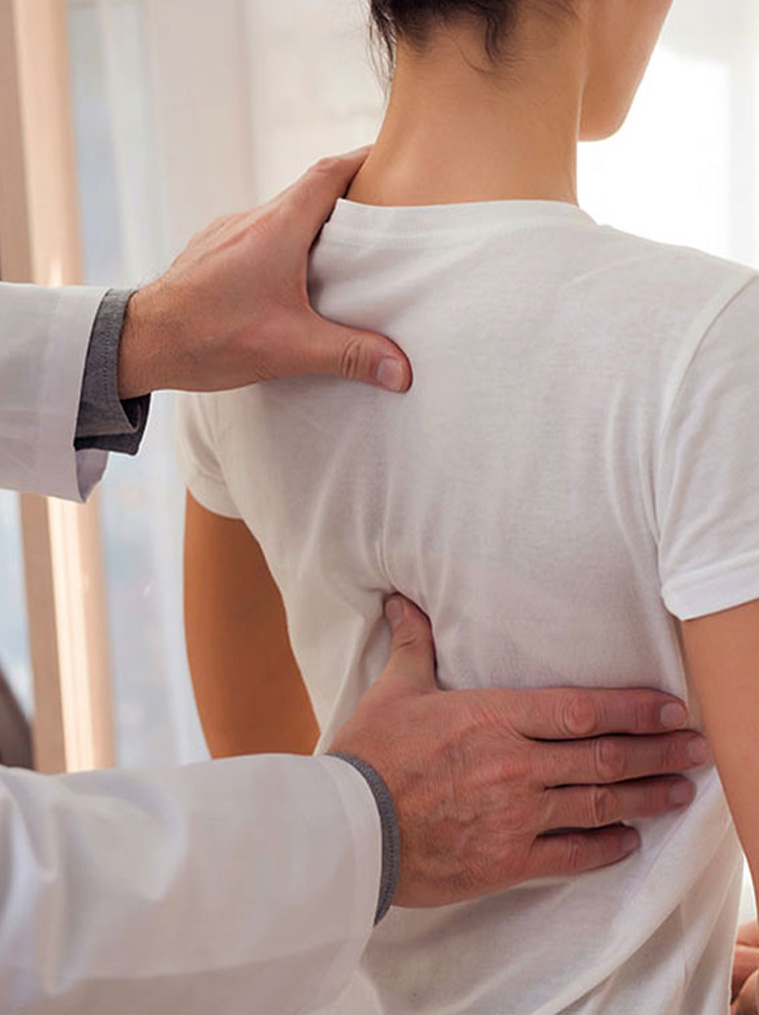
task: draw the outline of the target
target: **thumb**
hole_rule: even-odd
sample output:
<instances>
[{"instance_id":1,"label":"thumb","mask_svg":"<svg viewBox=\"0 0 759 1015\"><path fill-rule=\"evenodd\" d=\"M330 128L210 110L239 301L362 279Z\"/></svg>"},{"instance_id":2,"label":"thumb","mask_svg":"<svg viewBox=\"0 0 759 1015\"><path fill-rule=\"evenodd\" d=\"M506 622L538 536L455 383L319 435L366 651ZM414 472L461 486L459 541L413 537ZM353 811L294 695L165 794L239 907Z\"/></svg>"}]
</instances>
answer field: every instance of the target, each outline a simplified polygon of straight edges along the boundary
<instances>
[{"instance_id":1,"label":"thumb","mask_svg":"<svg viewBox=\"0 0 759 1015\"><path fill-rule=\"evenodd\" d=\"M385 605L385 614L393 633L390 658L381 678L374 687L383 686L387 689L392 683L392 692L433 690L436 686L435 675L435 651L431 626L428 617L413 604L401 596L397 595L390 598Z\"/></svg>"},{"instance_id":2,"label":"thumb","mask_svg":"<svg viewBox=\"0 0 759 1015\"><path fill-rule=\"evenodd\" d=\"M370 153L372 147L366 146L341 156L324 158L314 165L279 198L281 202L297 224L301 237L306 241L306 248L310 247L314 239L332 213L337 200L344 196L354 178Z\"/></svg>"},{"instance_id":3,"label":"thumb","mask_svg":"<svg viewBox=\"0 0 759 1015\"><path fill-rule=\"evenodd\" d=\"M354 329L331 322L314 313L309 320L304 338L308 362L306 366L309 372L335 376L364 383L397 392L406 392L411 385L412 373L410 362L399 348L389 339L374 333Z\"/></svg>"}]
</instances>

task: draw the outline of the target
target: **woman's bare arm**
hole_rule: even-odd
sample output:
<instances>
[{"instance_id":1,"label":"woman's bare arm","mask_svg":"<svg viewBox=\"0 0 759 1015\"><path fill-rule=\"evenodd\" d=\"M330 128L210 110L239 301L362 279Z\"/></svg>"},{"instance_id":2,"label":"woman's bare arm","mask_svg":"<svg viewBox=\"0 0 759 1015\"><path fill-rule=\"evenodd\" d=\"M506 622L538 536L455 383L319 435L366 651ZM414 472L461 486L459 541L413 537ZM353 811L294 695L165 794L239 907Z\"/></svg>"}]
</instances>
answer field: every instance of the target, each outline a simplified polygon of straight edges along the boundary
<instances>
[{"instance_id":1,"label":"woman's bare arm","mask_svg":"<svg viewBox=\"0 0 759 1015\"><path fill-rule=\"evenodd\" d=\"M311 754L320 735L312 706L290 645L282 599L258 543L242 521L223 518L204 509L188 492L185 539L185 621L188 652L197 705L209 748L214 757L276 752Z\"/></svg>"},{"instance_id":2,"label":"woman's bare arm","mask_svg":"<svg viewBox=\"0 0 759 1015\"><path fill-rule=\"evenodd\" d=\"M759 897L759 600L727 611L684 623L682 629L688 663L700 698L706 729L740 838L751 869L755 890Z\"/></svg>"}]
</instances>

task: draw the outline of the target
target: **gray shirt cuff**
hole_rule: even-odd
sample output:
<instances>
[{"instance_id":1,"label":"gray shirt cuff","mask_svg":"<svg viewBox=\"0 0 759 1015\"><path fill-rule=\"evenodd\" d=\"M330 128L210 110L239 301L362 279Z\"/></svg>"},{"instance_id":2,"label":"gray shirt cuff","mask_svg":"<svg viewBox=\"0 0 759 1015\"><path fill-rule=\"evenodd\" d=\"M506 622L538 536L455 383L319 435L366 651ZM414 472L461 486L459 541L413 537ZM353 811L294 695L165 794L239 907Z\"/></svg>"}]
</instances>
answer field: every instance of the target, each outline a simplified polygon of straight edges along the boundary
<instances>
[{"instance_id":1,"label":"gray shirt cuff","mask_svg":"<svg viewBox=\"0 0 759 1015\"><path fill-rule=\"evenodd\" d=\"M127 307L133 291L110 289L100 305L93 327L85 365L74 446L77 451L91 449L120 452L133 455L137 453L145 431L150 408L150 396L123 401L118 397L118 366L119 348Z\"/></svg>"},{"instance_id":2,"label":"gray shirt cuff","mask_svg":"<svg viewBox=\"0 0 759 1015\"><path fill-rule=\"evenodd\" d=\"M375 799L379 811L382 833L382 869L377 910L375 920L375 926L383 919L392 905L399 883L401 864L401 850L400 829L393 799L385 782L372 766L357 757L342 753L336 753L329 755L341 759L352 765L367 781Z\"/></svg>"}]
</instances>

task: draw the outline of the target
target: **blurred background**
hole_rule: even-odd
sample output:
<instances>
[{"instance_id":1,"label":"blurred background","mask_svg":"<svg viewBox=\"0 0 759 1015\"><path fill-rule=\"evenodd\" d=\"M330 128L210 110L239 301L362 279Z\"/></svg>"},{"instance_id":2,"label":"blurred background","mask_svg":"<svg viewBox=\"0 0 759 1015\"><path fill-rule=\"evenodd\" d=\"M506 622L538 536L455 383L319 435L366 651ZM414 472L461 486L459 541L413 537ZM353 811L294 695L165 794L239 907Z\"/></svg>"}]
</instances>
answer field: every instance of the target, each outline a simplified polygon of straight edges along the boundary
<instances>
[{"instance_id":1,"label":"blurred background","mask_svg":"<svg viewBox=\"0 0 759 1015\"><path fill-rule=\"evenodd\" d=\"M71 90L76 137L79 201L87 283L135 287L157 275L196 230L218 215L261 202L285 186L313 159L373 140L384 97L369 56L364 0L68 0ZM629 121L616 139L583 148L581 163L581 200L595 219L663 241L693 245L722 256L759 264L759 7L754 0L676 0L670 22ZM194 710L185 659L181 599L183 491L173 457L171 398L156 399L143 453L136 460L112 457L101 499L118 762L127 767L191 761L207 756ZM33 710L17 497L0 491L0 660L27 714Z\"/></svg>"}]
</instances>

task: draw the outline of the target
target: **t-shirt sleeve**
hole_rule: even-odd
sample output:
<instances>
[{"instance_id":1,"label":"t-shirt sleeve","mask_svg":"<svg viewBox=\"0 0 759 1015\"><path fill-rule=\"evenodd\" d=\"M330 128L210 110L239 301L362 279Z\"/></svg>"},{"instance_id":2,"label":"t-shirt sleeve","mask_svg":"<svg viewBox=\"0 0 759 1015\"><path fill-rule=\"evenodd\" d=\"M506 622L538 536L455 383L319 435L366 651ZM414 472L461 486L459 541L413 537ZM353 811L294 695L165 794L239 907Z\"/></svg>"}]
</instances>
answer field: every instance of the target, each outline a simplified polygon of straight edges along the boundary
<instances>
[{"instance_id":1,"label":"t-shirt sleeve","mask_svg":"<svg viewBox=\"0 0 759 1015\"><path fill-rule=\"evenodd\" d=\"M696 349L684 373L663 431L655 491L659 533L659 565L663 599L669 611L683 621L728 609L759 598L759 278L754 278L722 311Z\"/></svg>"},{"instance_id":2,"label":"t-shirt sleeve","mask_svg":"<svg viewBox=\"0 0 759 1015\"><path fill-rule=\"evenodd\" d=\"M209 511L225 517L237 519L241 516L227 487L214 445L214 431L215 395L184 394L177 395L176 426L176 442L180 468L187 486L194 499Z\"/></svg>"}]
</instances>

